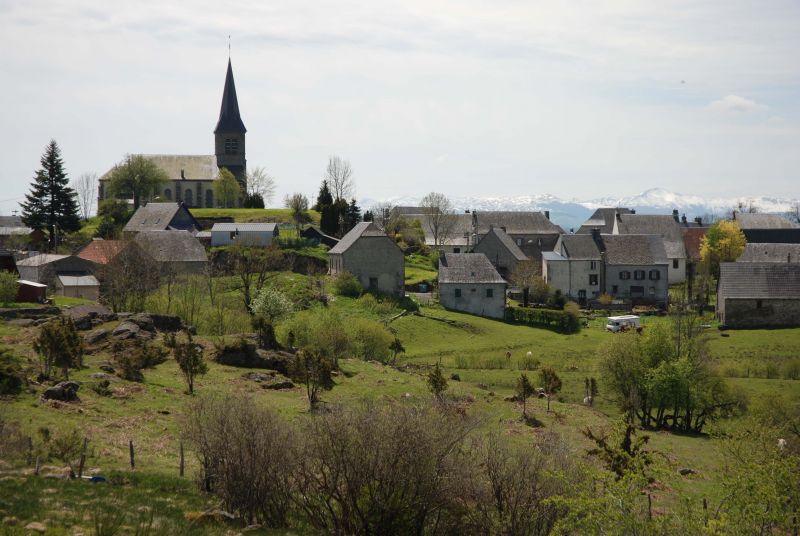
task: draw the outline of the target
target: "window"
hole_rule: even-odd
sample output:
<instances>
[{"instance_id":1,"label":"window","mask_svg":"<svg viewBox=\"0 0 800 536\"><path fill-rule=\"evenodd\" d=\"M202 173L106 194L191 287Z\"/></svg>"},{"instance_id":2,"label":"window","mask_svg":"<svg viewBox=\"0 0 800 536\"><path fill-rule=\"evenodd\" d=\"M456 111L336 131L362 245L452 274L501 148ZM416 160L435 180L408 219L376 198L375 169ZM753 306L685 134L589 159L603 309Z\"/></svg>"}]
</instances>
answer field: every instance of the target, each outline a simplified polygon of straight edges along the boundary
<instances>
[{"instance_id":1,"label":"window","mask_svg":"<svg viewBox=\"0 0 800 536\"><path fill-rule=\"evenodd\" d=\"M453 253L460 253L460 248L454 247L453 249Z\"/></svg>"},{"instance_id":2,"label":"window","mask_svg":"<svg viewBox=\"0 0 800 536\"><path fill-rule=\"evenodd\" d=\"M184 193L184 201L187 206L193 206L193 192L191 189L187 189Z\"/></svg>"},{"instance_id":3,"label":"window","mask_svg":"<svg viewBox=\"0 0 800 536\"><path fill-rule=\"evenodd\" d=\"M650 280L655 281L660 280L660 272L657 270L650 270L649 274L649 278Z\"/></svg>"},{"instance_id":4,"label":"window","mask_svg":"<svg viewBox=\"0 0 800 536\"><path fill-rule=\"evenodd\" d=\"M597 261L590 261L590 269L592 270L596 270L597 268Z\"/></svg>"},{"instance_id":5,"label":"window","mask_svg":"<svg viewBox=\"0 0 800 536\"><path fill-rule=\"evenodd\" d=\"M171 189L168 188L164 190L164 196L166 200L171 201L172 199L172 194Z\"/></svg>"},{"instance_id":6,"label":"window","mask_svg":"<svg viewBox=\"0 0 800 536\"><path fill-rule=\"evenodd\" d=\"M212 208L213 206L213 191L209 189L209 190L206 191L206 207L208 208Z\"/></svg>"},{"instance_id":7,"label":"window","mask_svg":"<svg viewBox=\"0 0 800 536\"><path fill-rule=\"evenodd\" d=\"M613 285L612 288L612 294L616 295L617 293L618 295L618 287L617 285Z\"/></svg>"},{"instance_id":8,"label":"window","mask_svg":"<svg viewBox=\"0 0 800 536\"><path fill-rule=\"evenodd\" d=\"M655 294L655 287L649 287L649 294L652 296L656 295Z\"/></svg>"},{"instance_id":9,"label":"window","mask_svg":"<svg viewBox=\"0 0 800 536\"><path fill-rule=\"evenodd\" d=\"M233 138L225 139L224 146L224 150L226 155L234 155L238 154L238 139Z\"/></svg>"},{"instance_id":10,"label":"window","mask_svg":"<svg viewBox=\"0 0 800 536\"><path fill-rule=\"evenodd\" d=\"M637 280L644 280L645 278L645 271L643 270L635 270L634 273L634 279Z\"/></svg>"},{"instance_id":11,"label":"window","mask_svg":"<svg viewBox=\"0 0 800 536\"><path fill-rule=\"evenodd\" d=\"M456 298L460 298L461 296L461 290L460 288L456 288L455 290L454 288L454 297Z\"/></svg>"},{"instance_id":12,"label":"window","mask_svg":"<svg viewBox=\"0 0 800 536\"><path fill-rule=\"evenodd\" d=\"M493 296L493 289L491 288L487 288L486 291L486 297L488 298L492 298Z\"/></svg>"},{"instance_id":13,"label":"window","mask_svg":"<svg viewBox=\"0 0 800 536\"><path fill-rule=\"evenodd\" d=\"M589 285L590 285L594 286L598 284L598 275L596 274L590 274L589 277Z\"/></svg>"},{"instance_id":14,"label":"window","mask_svg":"<svg viewBox=\"0 0 800 536\"><path fill-rule=\"evenodd\" d=\"M673 259L672 263L673 269L678 269L679 267L680 262L679 259Z\"/></svg>"},{"instance_id":15,"label":"window","mask_svg":"<svg viewBox=\"0 0 800 536\"><path fill-rule=\"evenodd\" d=\"M763 303L762 300L757 300L756 303L756 308L761 309L763 307Z\"/></svg>"},{"instance_id":16,"label":"window","mask_svg":"<svg viewBox=\"0 0 800 536\"><path fill-rule=\"evenodd\" d=\"M619 272L619 277L622 280L629 280L631 275L629 271L624 270Z\"/></svg>"},{"instance_id":17,"label":"window","mask_svg":"<svg viewBox=\"0 0 800 536\"><path fill-rule=\"evenodd\" d=\"M370 276L369 281L369 289L372 290L377 290L378 286L378 279Z\"/></svg>"},{"instance_id":18,"label":"window","mask_svg":"<svg viewBox=\"0 0 800 536\"><path fill-rule=\"evenodd\" d=\"M517 238L516 241L517 246L522 246L523 244L523 239L521 238Z\"/></svg>"},{"instance_id":19,"label":"window","mask_svg":"<svg viewBox=\"0 0 800 536\"><path fill-rule=\"evenodd\" d=\"M632 296L643 296L644 294L644 287L642 286L631 286L630 288L630 292Z\"/></svg>"}]
</instances>

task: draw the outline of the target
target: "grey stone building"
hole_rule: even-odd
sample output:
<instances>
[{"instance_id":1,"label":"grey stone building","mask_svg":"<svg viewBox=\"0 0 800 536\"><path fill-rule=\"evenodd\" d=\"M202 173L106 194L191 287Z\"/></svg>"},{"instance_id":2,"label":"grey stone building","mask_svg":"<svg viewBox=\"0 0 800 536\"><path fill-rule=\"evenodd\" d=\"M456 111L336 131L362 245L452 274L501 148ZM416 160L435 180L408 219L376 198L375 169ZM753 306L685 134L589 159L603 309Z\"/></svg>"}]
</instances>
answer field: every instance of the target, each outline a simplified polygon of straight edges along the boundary
<instances>
[{"instance_id":1,"label":"grey stone building","mask_svg":"<svg viewBox=\"0 0 800 536\"><path fill-rule=\"evenodd\" d=\"M736 262L764 262L787 263L800 263L800 244L768 243L747 243L745 249L739 257Z\"/></svg>"},{"instance_id":2,"label":"grey stone building","mask_svg":"<svg viewBox=\"0 0 800 536\"><path fill-rule=\"evenodd\" d=\"M445 308L497 319L505 318L505 295L507 284L483 253L444 253L440 258L438 281L439 301Z\"/></svg>"},{"instance_id":3,"label":"grey stone building","mask_svg":"<svg viewBox=\"0 0 800 536\"><path fill-rule=\"evenodd\" d=\"M40 254L17 261L16 265L21 279L47 285L54 290L56 279L59 274L86 275L93 273L94 265L89 261L76 256L51 254Z\"/></svg>"},{"instance_id":4,"label":"grey stone building","mask_svg":"<svg viewBox=\"0 0 800 536\"><path fill-rule=\"evenodd\" d=\"M668 302L668 292L669 288L668 273L669 262L662 238L655 235L601 235L596 235L603 262L601 280L603 292L619 298L630 300L634 303L650 303L665 307Z\"/></svg>"},{"instance_id":5,"label":"grey stone building","mask_svg":"<svg viewBox=\"0 0 800 536\"><path fill-rule=\"evenodd\" d=\"M236 244L246 246L250 246L267 247L272 245L274 239L278 237L279 233L278 227L276 223L215 223L211 230L210 242L211 246L223 246Z\"/></svg>"},{"instance_id":6,"label":"grey stone building","mask_svg":"<svg viewBox=\"0 0 800 536\"><path fill-rule=\"evenodd\" d=\"M795 327L800 326L800 263L757 262L721 263L717 294L717 305L716 314L721 325L731 328L762 328Z\"/></svg>"},{"instance_id":7,"label":"grey stone building","mask_svg":"<svg viewBox=\"0 0 800 536\"><path fill-rule=\"evenodd\" d=\"M163 273L169 272L177 275L192 274L204 274L208 267L208 259L205 249L196 237L187 231L179 230L157 230L155 231L144 231L137 233L134 240L137 245L156 262Z\"/></svg>"},{"instance_id":8,"label":"grey stone building","mask_svg":"<svg viewBox=\"0 0 800 536\"><path fill-rule=\"evenodd\" d=\"M400 297L404 297L404 255L395 242L371 222L363 222L358 224L349 232L328 252L330 275L348 272L354 275L367 290Z\"/></svg>"},{"instance_id":9,"label":"grey stone building","mask_svg":"<svg viewBox=\"0 0 800 536\"><path fill-rule=\"evenodd\" d=\"M542 272L544 280L555 290L560 290L562 294L583 305L589 300L597 298L601 293L601 278L603 271L603 263L600 248L592 235L578 234L574 235L561 235L554 252L544 252L542 262Z\"/></svg>"},{"instance_id":10,"label":"grey stone building","mask_svg":"<svg viewBox=\"0 0 800 536\"><path fill-rule=\"evenodd\" d=\"M614 226L617 214L635 214L635 210L619 207L597 208L589 219L581 225L576 234L591 234L592 229L599 229L602 234L613 234Z\"/></svg>"},{"instance_id":11,"label":"grey stone building","mask_svg":"<svg viewBox=\"0 0 800 536\"><path fill-rule=\"evenodd\" d=\"M518 247L507 233L501 229L492 227L488 232L473 249L473 253L481 253L485 255L504 279L508 280L509 276L513 273L515 267L520 262L528 260L522 250Z\"/></svg>"},{"instance_id":12,"label":"grey stone building","mask_svg":"<svg viewBox=\"0 0 800 536\"><path fill-rule=\"evenodd\" d=\"M669 264L668 284L677 284L682 283L686 280L687 256L678 210L671 215L655 215L627 214L617 213L612 235L657 235L663 242Z\"/></svg>"},{"instance_id":13,"label":"grey stone building","mask_svg":"<svg viewBox=\"0 0 800 536\"><path fill-rule=\"evenodd\" d=\"M200 225L183 204L174 202L162 203L151 202L141 207L136 211L123 229L123 234L130 237L140 232L149 231L182 230L193 233L200 230Z\"/></svg>"}]
</instances>

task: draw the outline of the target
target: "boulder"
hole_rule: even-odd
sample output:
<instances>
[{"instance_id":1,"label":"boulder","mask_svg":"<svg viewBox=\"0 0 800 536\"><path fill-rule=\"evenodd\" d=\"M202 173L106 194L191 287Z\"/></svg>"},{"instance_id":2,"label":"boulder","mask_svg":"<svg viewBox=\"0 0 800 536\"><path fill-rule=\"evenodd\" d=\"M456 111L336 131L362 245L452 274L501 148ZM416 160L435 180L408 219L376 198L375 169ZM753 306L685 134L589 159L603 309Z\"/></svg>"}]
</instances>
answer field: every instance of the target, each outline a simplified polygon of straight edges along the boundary
<instances>
[{"instance_id":1,"label":"boulder","mask_svg":"<svg viewBox=\"0 0 800 536\"><path fill-rule=\"evenodd\" d=\"M29 327L35 324L35 320L26 318L21 318L19 319L14 319L7 321L7 324L19 327Z\"/></svg>"},{"instance_id":2,"label":"boulder","mask_svg":"<svg viewBox=\"0 0 800 536\"><path fill-rule=\"evenodd\" d=\"M43 534L47 531L47 527L43 523L37 522L32 522L25 525L25 530L28 531L35 532Z\"/></svg>"},{"instance_id":3,"label":"boulder","mask_svg":"<svg viewBox=\"0 0 800 536\"><path fill-rule=\"evenodd\" d=\"M452 374L450 378L453 381L461 382L460 375L456 373L455 373L453 374Z\"/></svg>"},{"instance_id":4,"label":"boulder","mask_svg":"<svg viewBox=\"0 0 800 536\"><path fill-rule=\"evenodd\" d=\"M93 325L93 316L90 312L73 318L73 322L77 330L88 330L92 329Z\"/></svg>"},{"instance_id":5,"label":"boulder","mask_svg":"<svg viewBox=\"0 0 800 536\"><path fill-rule=\"evenodd\" d=\"M241 340L239 344L226 346L218 350L216 354L215 359L218 363L230 366L239 367L268 369L277 371L284 375L288 373L289 364L294 359L294 355L290 353L281 351L267 351L256 348L255 344Z\"/></svg>"},{"instance_id":6,"label":"boulder","mask_svg":"<svg viewBox=\"0 0 800 536\"><path fill-rule=\"evenodd\" d=\"M94 379L99 379L104 380L113 378L108 373L102 372L98 372L100 373L93 373L89 376Z\"/></svg>"},{"instance_id":7,"label":"boulder","mask_svg":"<svg viewBox=\"0 0 800 536\"><path fill-rule=\"evenodd\" d=\"M145 313L137 313L128 318L126 322L133 323L141 329L149 332L153 332L156 330L152 315Z\"/></svg>"},{"instance_id":8,"label":"boulder","mask_svg":"<svg viewBox=\"0 0 800 536\"><path fill-rule=\"evenodd\" d=\"M254 381L258 383L270 381L274 379L274 374L268 374L256 372L245 373L244 378Z\"/></svg>"},{"instance_id":9,"label":"boulder","mask_svg":"<svg viewBox=\"0 0 800 536\"><path fill-rule=\"evenodd\" d=\"M84 336L84 340L87 344L92 345L96 344L106 339L110 332L107 330L100 328L98 328L91 331Z\"/></svg>"},{"instance_id":10,"label":"boulder","mask_svg":"<svg viewBox=\"0 0 800 536\"><path fill-rule=\"evenodd\" d=\"M128 320L126 320L121 323L112 331L111 335L117 339L126 340L137 338L149 338L151 334L149 331L143 329L137 324Z\"/></svg>"},{"instance_id":11,"label":"boulder","mask_svg":"<svg viewBox=\"0 0 800 536\"><path fill-rule=\"evenodd\" d=\"M64 381L46 389L42 395L42 400L55 400L65 402L79 401L77 394L80 386L77 382L71 381Z\"/></svg>"},{"instance_id":12,"label":"boulder","mask_svg":"<svg viewBox=\"0 0 800 536\"><path fill-rule=\"evenodd\" d=\"M150 317L156 330L161 331L174 332L186 329L185 325L180 317L176 315L156 314L150 314Z\"/></svg>"},{"instance_id":13,"label":"boulder","mask_svg":"<svg viewBox=\"0 0 800 536\"><path fill-rule=\"evenodd\" d=\"M678 471L679 474L683 476L687 476L692 474L696 474L694 470L689 468L680 468Z\"/></svg>"},{"instance_id":14,"label":"boulder","mask_svg":"<svg viewBox=\"0 0 800 536\"><path fill-rule=\"evenodd\" d=\"M105 363L101 363L98 368L102 369L101 370L110 374L114 374L115 373L115 369L114 368L110 363L106 362Z\"/></svg>"},{"instance_id":15,"label":"boulder","mask_svg":"<svg viewBox=\"0 0 800 536\"><path fill-rule=\"evenodd\" d=\"M286 378L282 377L277 377L261 385L262 389L276 390L293 389L295 386L293 382Z\"/></svg>"}]
</instances>

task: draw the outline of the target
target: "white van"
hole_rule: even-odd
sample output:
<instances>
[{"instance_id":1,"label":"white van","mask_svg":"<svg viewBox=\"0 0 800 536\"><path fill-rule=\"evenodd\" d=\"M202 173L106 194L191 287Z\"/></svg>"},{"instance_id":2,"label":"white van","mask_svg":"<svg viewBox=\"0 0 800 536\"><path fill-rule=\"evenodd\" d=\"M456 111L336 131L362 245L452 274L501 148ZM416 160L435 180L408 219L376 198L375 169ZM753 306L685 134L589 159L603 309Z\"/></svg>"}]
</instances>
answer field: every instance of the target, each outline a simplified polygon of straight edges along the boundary
<instances>
[{"instance_id":1,"label":"white van","mask_svg":"<svg viewBox=\"0 0 800 536\"><path fill-rule=\"evenodd\" d=\"M634 329L641 327L640 317L636 315L624 315L620 316L608 317L608 321L606 327L607 331L616 332Z\"/></svg>"}]
</instances>

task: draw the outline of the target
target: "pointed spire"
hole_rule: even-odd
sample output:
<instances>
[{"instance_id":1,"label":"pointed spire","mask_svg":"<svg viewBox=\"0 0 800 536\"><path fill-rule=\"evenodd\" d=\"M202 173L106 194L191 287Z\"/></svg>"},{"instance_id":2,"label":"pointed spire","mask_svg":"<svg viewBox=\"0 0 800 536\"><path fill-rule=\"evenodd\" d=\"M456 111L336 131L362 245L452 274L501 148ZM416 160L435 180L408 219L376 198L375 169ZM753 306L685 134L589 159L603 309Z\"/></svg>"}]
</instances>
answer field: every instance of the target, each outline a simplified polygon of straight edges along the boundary
<instances>
[{"instance_id":1,"label":"pointed spire","mask_svg":"<svg viewBox=\"0 0 800 536\"><path fill-rule=\"evenodd\" d=\"M246 129L240 116L238 102L230 58L229 59L226 77L218 122L214 131L215 134L222 132L231 133L245 133Z\"/></svg>"}]
</instances>

